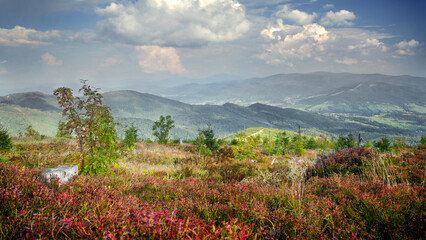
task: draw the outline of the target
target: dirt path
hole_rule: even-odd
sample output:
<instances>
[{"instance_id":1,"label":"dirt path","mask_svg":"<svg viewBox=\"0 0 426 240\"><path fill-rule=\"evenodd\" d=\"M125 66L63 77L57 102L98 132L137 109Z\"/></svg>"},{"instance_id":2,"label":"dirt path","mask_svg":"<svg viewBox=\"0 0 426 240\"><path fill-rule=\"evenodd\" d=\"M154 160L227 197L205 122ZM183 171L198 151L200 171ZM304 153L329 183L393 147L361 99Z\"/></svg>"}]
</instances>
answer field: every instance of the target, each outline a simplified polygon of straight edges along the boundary
<instances>
[{"instance_id":1,"label":"dirt path","mask_svg":"<svg viewBox=\"0 0 426 240\"><path fill-rule=\"evenodd\" d=\"M259 135L264 131L264 128L263 128L257 132L250 135L250 136L254 136Z\"/></svg>"}]
</instances>

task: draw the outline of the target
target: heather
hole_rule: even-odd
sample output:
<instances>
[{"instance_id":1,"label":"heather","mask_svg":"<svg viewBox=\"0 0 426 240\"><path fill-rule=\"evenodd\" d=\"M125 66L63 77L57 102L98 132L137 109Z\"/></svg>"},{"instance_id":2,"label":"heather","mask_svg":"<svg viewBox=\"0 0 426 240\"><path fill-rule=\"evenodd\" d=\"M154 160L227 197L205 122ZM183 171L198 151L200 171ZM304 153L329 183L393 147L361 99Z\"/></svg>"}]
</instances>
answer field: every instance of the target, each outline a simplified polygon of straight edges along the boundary
<instances>
[{"instance_id":1,"label":"heather","mask_svg":"<svg viewBox=\"0 0 426 240\"><path fill-rule=\"evenodd\" d=\"M282 156L270 156L262 152L262 145L254 146L251 153L257 158L243 160L237 159L232 148L223 146L211 156L200 154L199 147L192 145L163 144L139 142L131 150L123 146L118 161L102 173L81 175L69 183L61 185L57 183L49 185L40 182L40 173L44 168L79 163L78 144L73 140L63 139L59 141L14 144L13 151L0 153L0 239L287 239L425 239L424 230L426 194L425 183L426 147L405 147L398 152L381 154L364 148L351 148L323 155L312 149L303 156L288 155ZM236 149L241 150L241 143ZM241 151L236 154L245 154Z\"/></svg>"}]
</instances>

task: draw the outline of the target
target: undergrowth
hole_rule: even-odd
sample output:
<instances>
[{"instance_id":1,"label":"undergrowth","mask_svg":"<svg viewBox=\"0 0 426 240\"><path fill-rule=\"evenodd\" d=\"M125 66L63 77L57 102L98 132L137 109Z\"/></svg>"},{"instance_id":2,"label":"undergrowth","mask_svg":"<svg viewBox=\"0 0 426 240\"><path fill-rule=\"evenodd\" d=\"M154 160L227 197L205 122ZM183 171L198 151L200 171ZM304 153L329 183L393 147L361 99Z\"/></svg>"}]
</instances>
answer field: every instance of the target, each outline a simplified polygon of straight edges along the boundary
<instances>
[{"instance_id":1,"label":"undergrowth","mask_svg":"<svg viewBox=\"0 0 426 240\"><path fill-rule=\"evenodd\" d=\"M231 148L223 148L214 156L202 156L190 145L174 146L140 143L130 152L123 152L118 162L105 173L75 177L72 182L61 185L47 186L40 182L40 173L44 168L78 163L78 156L73 141L68 142L16 144L12 152L0 152L0 239L217 239L387 239L426 239L424 227L426 195L425 181L426 149L421 147L408 149L397 155L379 155L362 148L349 149L326 155L298 157L257 155L256 159L238 160Z\"/></svg>"}]
</instances>

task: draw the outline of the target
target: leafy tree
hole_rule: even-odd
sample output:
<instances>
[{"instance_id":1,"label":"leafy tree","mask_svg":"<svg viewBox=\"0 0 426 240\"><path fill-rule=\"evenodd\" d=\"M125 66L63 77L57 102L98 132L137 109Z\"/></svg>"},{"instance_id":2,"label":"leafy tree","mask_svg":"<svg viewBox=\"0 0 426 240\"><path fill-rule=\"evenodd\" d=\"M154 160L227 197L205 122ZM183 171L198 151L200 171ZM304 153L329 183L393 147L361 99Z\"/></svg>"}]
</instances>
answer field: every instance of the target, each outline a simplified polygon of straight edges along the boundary
<instances>
[{"instance_id":1,"label":"leafy tree","mask_svg":"<svg viewBox=\"0 0 426 240\"><path fill-rule=\"evenodd\" d=\"M25 135L28 139L29 138L37 140L41 140L43 138L41 134L37 131L34 129L33 129L32 125L29 125L26 129Z\"/></svg>"},{"instance_id":2,"label":"leafy tree","mask_svg":"<svg viewBox=\"0 0 426 240\"><path fill-rule=\"evenodd\" d=\"M174 127L174 121L172 120L170 115L169 115L165 117L162 115L161 115L159 120L155 122L152 128L154 137L157 137L159 143L164 144L165 144L168 142L168 138L170 130Z\"/></svg>"},{"instance_id":3,"label":"leafy tree","mask_svg":"<svg viewBox=\"0 0 426 240\"><path fill-rule=\"evenodd\" d=\"M9 151L12 147L12 142L10 137L6 129L4 129L0 124L0 151Z\"/></svg>"},{"instance_id":4,"label":"leafy tree","mask_svg":"<svg viewBox=\"0 0 426 240\"><path fill-rule=\"evenodd\" d=\"M87 85L84 79L83 85L78 92L83 92L84 98L74 97L71 88L62 87L55 90L54 94L57 98L59 104L63 109L62 114L67 120L62 128L65 134L71 135L73 133L77 136L81 155L81 171L85 173L97 173L105 170L115 161L118 156L117 147L117 139L115 127L116 125L110 111L109 107L103 104L102 100L103 96L99 93L97 89ZM87 164L84 163L87 159Z\"/></svg>"},{"instance_id":5,"label":"leafy tree","mask_svg":"<svg viewBox=\"0 0 426 240\"><path fill-rule=\"evenodd\" d=\"M126 130L125 131L125 135L124 142L127 148L133 148L138 140L137 141L138 136L136 127L132 125L131 127Z\"/></svg>"},{"instance_id":6,"label":"leafy tree","mask_svg":"<svg viewBox=\"0 0 426 240\"><path fill-rule=\"evenodd\" d=\"M208 150L209 149L212 153L213 152L219 149L219 145L214 133L214 132L210 125L209 124L208 128L202 130L198 130L199 132L199 134L197 142L199 142L201 146L202 145L204 144Z\"/></svg>"},{"instance_id":7,"label":"leafy tree","mask_svg":"<svg viewBox=\"0 0 426 240\"><path fill-rule=\"evenodd\" d=\"M382 137L380 141L376 142L375 140L373 146L377 148L378 148L379 152L383 152L382 153L390 150L390 142L386 137Z\"/></svg>"}]
</instances>

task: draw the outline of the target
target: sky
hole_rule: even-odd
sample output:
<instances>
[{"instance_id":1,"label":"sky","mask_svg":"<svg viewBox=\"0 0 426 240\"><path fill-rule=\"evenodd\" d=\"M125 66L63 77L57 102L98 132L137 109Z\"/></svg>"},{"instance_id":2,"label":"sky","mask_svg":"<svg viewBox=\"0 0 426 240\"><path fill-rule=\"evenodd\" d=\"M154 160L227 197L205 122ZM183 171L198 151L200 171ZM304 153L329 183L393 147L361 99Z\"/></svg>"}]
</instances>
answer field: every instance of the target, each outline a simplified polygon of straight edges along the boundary
<instances>
[{"instance_id":1,"label":"sky","mask_svg":"<svg viewBox=\"0 0 426 240\"><path fill-rule=\"evenodd\" d=\"M62 86L78 88L81 79L89 80L89 84L100 88L104 91L127 89L148 92L156 88L194 82L200 83L265 76L283 73L305 73L321 71L331 72L376 73L392 75L408 75L426 77L426 0L246 0L12 0L0 0L0 95L26 91L40 91L51 94L54 88Z\"/></svg>"}]
</instances>

